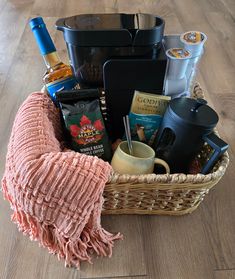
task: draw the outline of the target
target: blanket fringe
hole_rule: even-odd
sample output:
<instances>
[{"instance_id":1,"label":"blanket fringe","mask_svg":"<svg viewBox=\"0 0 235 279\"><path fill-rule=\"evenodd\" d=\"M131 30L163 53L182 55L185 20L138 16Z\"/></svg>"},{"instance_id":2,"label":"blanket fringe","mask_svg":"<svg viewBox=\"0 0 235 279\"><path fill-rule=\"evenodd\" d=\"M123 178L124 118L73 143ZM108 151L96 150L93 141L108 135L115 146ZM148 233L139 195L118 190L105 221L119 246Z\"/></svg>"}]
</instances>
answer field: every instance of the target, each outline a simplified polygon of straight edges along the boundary
<instances>
[{"instance_id":1,"label":"blanket fringe","mask_svg":"<svg viewBox=\"0 0 235 279\"><path fill-rule=\"evenodd\" d=\"M50 253L57 254L59 260L64 258L65 262L65 266L69 267L73 266L79 269L80 267L80 262L85 261L92 263L91 259L91 255L94 251L98 256L106 256L111 257L112 253L112 249L114 245L114 240L122 239L122 235L118 233L114 235L108 232L100 227L94 230L88 227L85 227L79 239L72 241L61 234L61 232L53 225L38 221L36 218L31 216L23 211L16 208L16 205L13 206L12 201L10 196L7 192L7 188L4 186L5 182L3 179L2 184L2 189L5 199L9 200L11 204L14 211L11 217L12 221L17 224L18 228L24 235L28 235L32 241L39 241L39 245L44 247L48 249Z\"/></svg>"}]
</instances>

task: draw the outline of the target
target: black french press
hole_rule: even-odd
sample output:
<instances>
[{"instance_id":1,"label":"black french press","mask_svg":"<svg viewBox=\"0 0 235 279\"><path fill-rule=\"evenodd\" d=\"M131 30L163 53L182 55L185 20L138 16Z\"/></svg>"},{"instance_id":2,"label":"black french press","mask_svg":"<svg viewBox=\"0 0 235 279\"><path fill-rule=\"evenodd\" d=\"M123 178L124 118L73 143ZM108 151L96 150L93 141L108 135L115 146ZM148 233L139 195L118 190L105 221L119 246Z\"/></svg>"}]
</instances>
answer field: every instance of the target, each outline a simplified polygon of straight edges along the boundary
<instances>
[{"instance_id":1,"label":"black french press","mask_svg":"<svg viewBox=\"0 0 235 279\"><path fill-rule=\"evenodd\" d=\"M167 109L153 145L154 148L158 157L164 159L169 165L171 169L171 173L189 173L189 168L193 160L199 152L206 141L211 146L213 151L210 157L201 170L200 173L205 174L211 170L214 164L218 159L228 148L228 144L218 137L213 131L219 119L217 113L210 107L209 107L204 99L180 98L176 98L171 100Z\"/></svg>"}]
</instances>

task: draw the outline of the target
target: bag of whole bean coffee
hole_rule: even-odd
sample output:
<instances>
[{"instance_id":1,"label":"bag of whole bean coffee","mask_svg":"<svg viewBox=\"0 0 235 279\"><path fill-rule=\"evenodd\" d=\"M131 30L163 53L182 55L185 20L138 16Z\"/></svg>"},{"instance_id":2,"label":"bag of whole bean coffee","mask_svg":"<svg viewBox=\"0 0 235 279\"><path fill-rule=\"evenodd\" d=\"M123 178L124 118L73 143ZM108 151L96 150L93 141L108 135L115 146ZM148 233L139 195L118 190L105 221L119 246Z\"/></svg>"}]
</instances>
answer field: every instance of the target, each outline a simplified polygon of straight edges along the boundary
<instances>
[{"instance_id":1,"label":"bag of whole bean coffee","mask_svg":"<svg viewBox=\"0 0 235 279\"><path fill-rule=\"evenodd\" d=\"M98 89L79 89L77 90L65 91L57 92L56 96L63 118L65 131L68 138L69 147L74 150L85 154L99 157L107 161L111 160L111 147L106 131L103 119L100 108L99 95Z\"/></svg>"}]
</instances>

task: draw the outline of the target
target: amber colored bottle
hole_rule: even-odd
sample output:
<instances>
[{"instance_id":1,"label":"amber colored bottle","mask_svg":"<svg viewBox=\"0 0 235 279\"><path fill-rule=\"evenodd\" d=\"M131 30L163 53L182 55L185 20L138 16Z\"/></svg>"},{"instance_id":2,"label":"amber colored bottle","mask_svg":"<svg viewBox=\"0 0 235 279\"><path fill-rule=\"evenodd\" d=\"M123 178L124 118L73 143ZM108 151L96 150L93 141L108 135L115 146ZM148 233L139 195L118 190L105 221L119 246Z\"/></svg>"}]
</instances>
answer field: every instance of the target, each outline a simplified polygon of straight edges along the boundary
<instances>
[{"instance_id":1,"label":"amber colored bottle","mask_svg":"<svg viewBox=\"0 0 235 279\"><path fill-rule=\"evenodd\" d=\"M47 70L43 77L43 80L51 97L54 102L56 102L56 92L63 90L67 90L72 89L77 86L77 82L73 74L72 70L70 66L63 63L59 57L53 42L49 34L45 24L41 17L37 17L30 20L29 24L32 30L39 48L40 52L44 59L45 65L46 63Z\"/></svg>"}]
</instances>

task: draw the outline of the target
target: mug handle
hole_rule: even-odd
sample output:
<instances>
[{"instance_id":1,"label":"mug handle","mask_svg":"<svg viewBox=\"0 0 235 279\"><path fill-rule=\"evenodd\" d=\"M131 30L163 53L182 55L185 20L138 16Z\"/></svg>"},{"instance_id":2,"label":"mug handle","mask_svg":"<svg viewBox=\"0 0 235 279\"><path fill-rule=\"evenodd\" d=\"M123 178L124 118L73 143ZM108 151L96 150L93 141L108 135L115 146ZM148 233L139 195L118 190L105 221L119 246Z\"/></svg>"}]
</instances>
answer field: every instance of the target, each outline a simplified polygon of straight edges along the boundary
<instances>
[{"instance_id":1,"label":"mug handle","mask_svg":"<svg viewBox=\"0 0 235 279\"><path fill-rule=\"evenodd\" d=\"M156 164L162 165L165 169L167 174L170 174L170 168L168 164L163 160L158 158L155 158L154 161L155 165Z\"/></svg>"}]
</instances>

